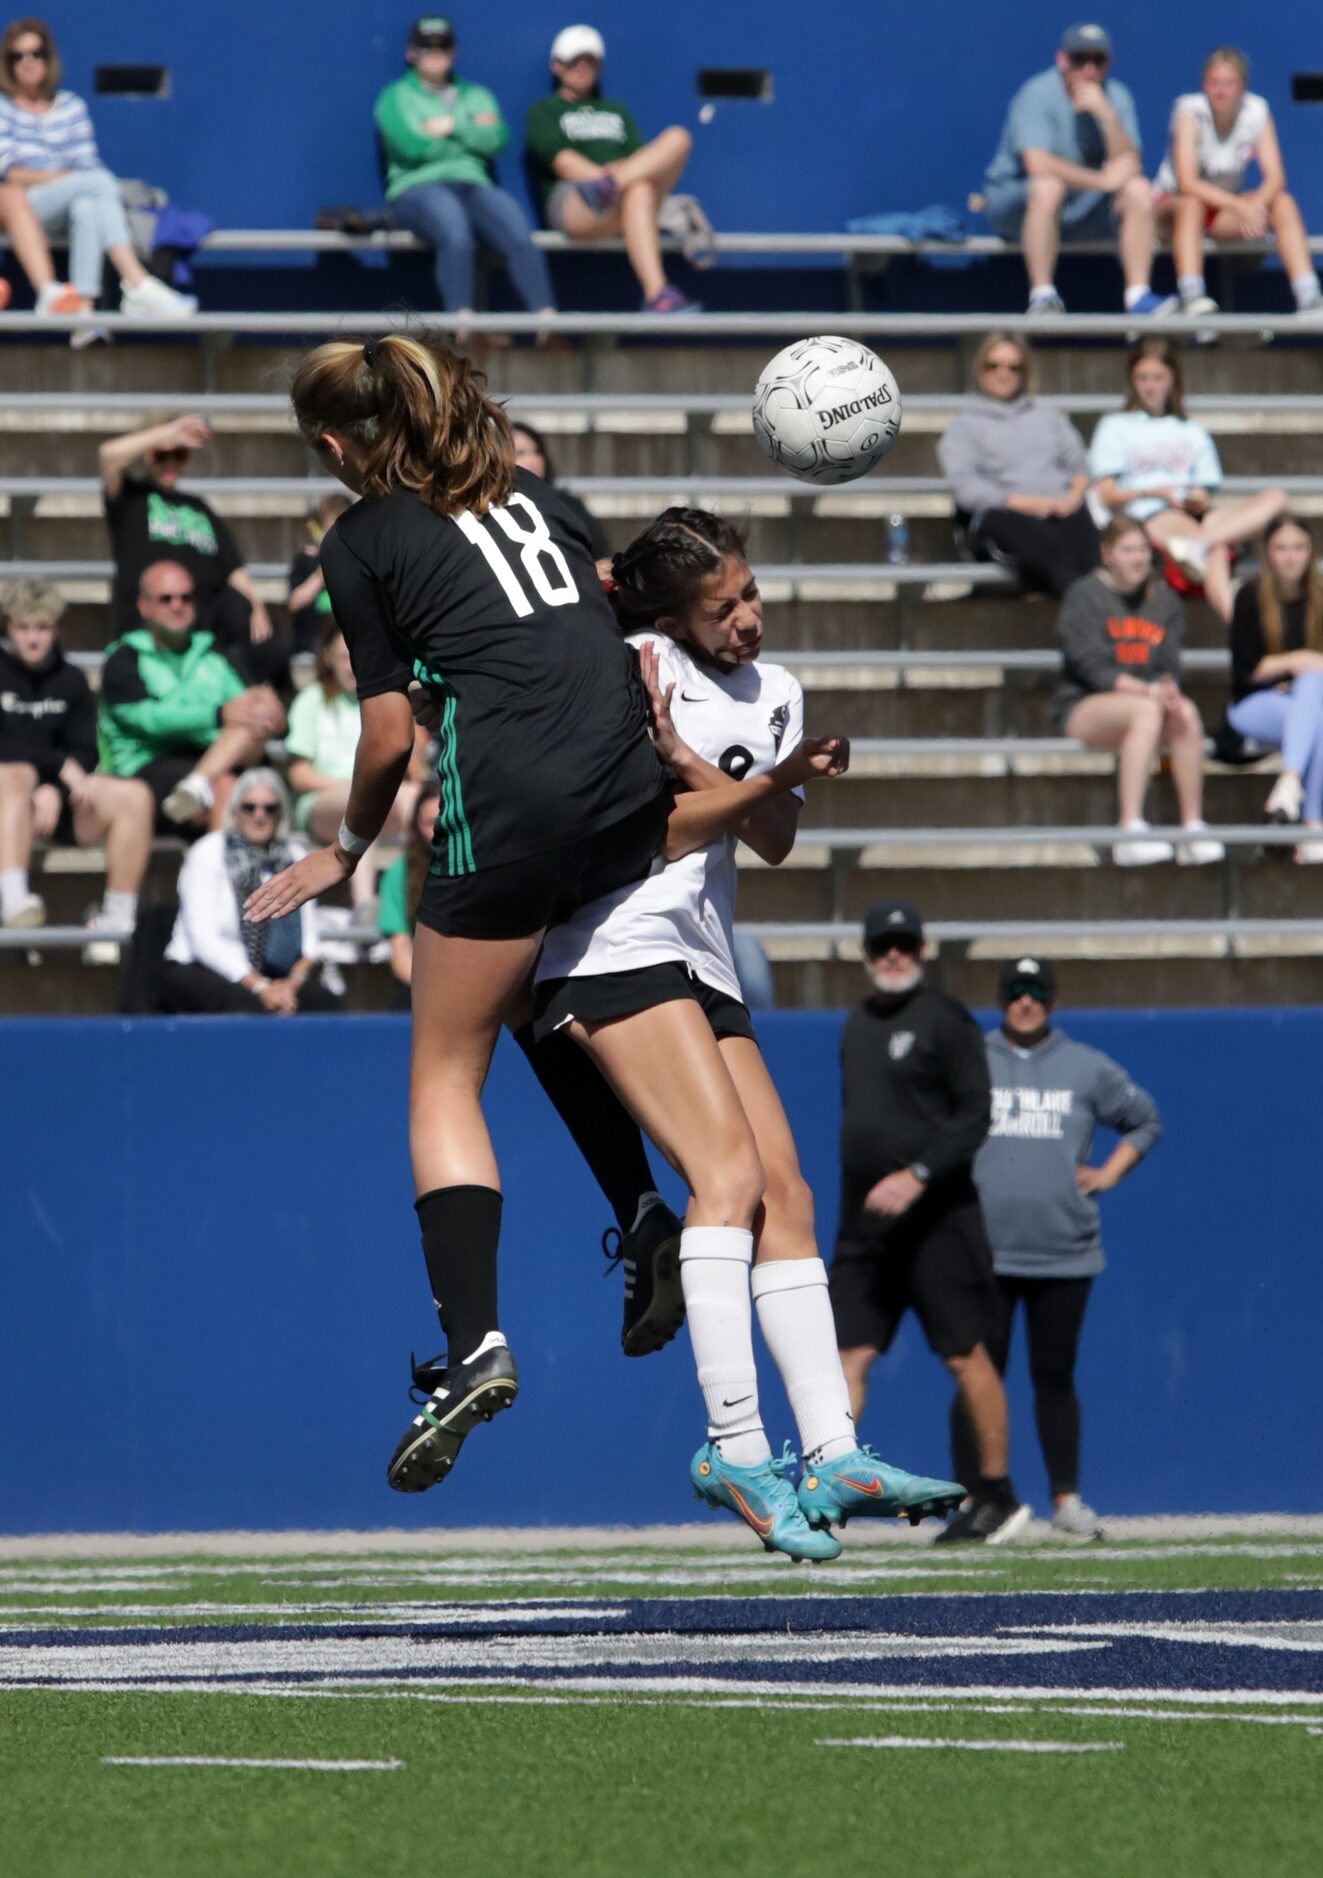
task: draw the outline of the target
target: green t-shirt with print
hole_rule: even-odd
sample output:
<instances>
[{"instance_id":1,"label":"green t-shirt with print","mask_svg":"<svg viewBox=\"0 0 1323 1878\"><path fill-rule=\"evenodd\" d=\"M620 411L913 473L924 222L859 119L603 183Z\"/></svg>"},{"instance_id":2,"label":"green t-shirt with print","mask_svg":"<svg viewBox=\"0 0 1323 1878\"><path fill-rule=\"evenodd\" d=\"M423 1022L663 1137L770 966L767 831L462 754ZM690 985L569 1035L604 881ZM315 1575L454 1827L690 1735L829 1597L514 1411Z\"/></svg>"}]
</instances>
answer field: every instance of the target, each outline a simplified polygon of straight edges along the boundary
<instances>
[{"instance_id":1,"label":"green t-shirt with print","mask_svg":"<svg viewBox=\"0 0 1323 1878\"><path fill-rule=\"evenodd\" d=\"M555 156L572 149L600 167L634 153L643 146L644 138L630 109L620 100L596 98L569 100L554 92L531 106L526 116L525 139L535 181L544 202L559 179L553 168Z\"/></svg>"}]
</instances>

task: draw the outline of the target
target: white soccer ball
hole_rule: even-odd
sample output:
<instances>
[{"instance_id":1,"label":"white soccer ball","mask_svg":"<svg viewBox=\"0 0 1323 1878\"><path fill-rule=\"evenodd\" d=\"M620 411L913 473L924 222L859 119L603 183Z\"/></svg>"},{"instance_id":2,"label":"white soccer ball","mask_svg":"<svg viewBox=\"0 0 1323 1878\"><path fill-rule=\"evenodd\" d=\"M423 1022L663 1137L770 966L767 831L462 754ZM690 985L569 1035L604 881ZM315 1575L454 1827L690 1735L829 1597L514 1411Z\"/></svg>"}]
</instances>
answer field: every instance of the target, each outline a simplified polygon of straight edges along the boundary
<instances>
[{"instance_id":1,"label":"white soccer ball","mask_svg":"<svg viewBox=\"0 0 1323 1878\"><path fill-rule=\"evenodd\" d=\"M820 336L793 343L773 357L758 379L753 406L753 432L765 455L796 478L818 484L841 484L864 476L887 456L899 432L902 413L899 389L887 364L866 346L846 337Z\"/></svg>"}]
</instances>

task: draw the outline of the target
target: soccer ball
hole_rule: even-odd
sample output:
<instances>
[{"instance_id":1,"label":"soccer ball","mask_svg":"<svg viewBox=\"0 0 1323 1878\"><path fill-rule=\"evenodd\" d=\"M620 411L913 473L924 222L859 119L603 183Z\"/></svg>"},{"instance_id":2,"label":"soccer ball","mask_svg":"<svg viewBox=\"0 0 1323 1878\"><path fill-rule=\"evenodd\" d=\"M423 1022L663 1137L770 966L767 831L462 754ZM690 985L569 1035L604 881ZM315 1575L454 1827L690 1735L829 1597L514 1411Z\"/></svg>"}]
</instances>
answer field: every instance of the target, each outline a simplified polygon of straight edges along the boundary
<instances>
[{"instance_id":1,"label":"soccer ball","mask_svg":"<svg viewBox=\"0 0 1323 1878\"><path fill-rule=\"evenodd\" d=\"M863 476L887 456L901 427L901 400L896 381L884 361L868 348L846 337L820 336L799 341L783 349L766 366L757 383L753 409L753 431L762 450L774 463L799 479L818 484L841 484Z\"/></svg>"}]
</instances>

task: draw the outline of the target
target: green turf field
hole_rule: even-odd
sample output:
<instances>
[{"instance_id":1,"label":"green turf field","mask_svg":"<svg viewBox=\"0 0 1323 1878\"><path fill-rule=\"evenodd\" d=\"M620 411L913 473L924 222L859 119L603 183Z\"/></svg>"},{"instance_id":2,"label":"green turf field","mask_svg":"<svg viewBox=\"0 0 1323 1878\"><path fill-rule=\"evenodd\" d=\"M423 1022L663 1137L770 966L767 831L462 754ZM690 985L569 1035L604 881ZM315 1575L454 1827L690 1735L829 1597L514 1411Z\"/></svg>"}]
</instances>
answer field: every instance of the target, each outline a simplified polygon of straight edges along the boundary
<instances>
[{"instance_id":1,"label":"green turf field","mask_svg":"<svg viewBox=\"0 0 1323 1878\"><path fill-rule=\"evenodd\" d=\"M711 1537L661 1542L598 1534L543 1549L524 1536L299 1553L0 1557L0 1871L4 1878L365 1878L397 1873L626 1875L876 1873L1165 1878L1323 1873L1323 1537L1314 1534L1031 1545L948 1554L851 1526L844 1559L829 1568L792 1567L714 1523Z\"/></svg>"}]
</instances>

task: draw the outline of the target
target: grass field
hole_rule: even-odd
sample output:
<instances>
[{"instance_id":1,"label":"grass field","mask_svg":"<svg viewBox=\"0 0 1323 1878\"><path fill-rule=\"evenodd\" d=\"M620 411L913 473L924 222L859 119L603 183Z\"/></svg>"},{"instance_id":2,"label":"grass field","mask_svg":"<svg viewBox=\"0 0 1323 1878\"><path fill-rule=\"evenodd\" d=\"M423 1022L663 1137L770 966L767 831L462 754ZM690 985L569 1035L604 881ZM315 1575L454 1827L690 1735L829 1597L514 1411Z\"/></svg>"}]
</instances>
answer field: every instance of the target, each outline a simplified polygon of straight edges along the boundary
<instances>
[{"instance_id":1,"label":"grass field","mask_svg":"<svg viewBox=\"0 0 1323 1878\"><path fill-rule=\"evenodd\" d=\"M48 1555L0 1542L0 1872L7 1878L376 1878L376 1874L561 1874L631 1878L904 1871L908 1877L1311 1874L1323 1872L1323 1533L1270 1531L934 1553L909 1535L850 1527L846 1557L829 1568L792 1567L715 1522L706 1534L455 1535L317 1546L272 1541L183 1553L123 1543L95 1556Z\"/></svg>"}]
</instances>

